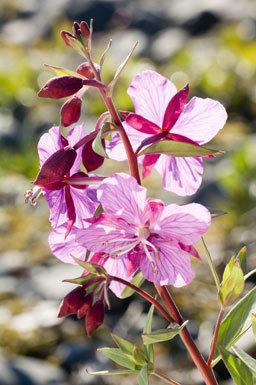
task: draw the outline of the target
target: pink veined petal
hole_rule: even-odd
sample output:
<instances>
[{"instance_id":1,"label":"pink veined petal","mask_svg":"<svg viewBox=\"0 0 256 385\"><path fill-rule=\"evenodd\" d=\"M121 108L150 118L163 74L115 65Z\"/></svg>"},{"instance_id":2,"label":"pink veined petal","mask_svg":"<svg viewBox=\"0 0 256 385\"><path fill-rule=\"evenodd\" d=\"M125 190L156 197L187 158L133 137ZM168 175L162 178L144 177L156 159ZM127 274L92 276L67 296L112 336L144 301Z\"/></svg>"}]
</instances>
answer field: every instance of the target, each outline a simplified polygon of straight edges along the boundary
<instances>
[{"instance_id":1,"label":"pink veined petal","mask_svg":"<svg viewBox=\"0 0 256 385\"><path fill-rule=\"evenodd\" d=\"M160 156L160 154L152 154L148 155L145 155L143 159L143 164L142 175L143 179L149 176L153 170L154 167L156 163Z\"/></svg>"},{"instance_id":2,"label":"pink veined petal","mask_svg":"<svg viewBox=\"0 0 256 385\"><path fill-rule=\"evenodd\" d=\"M77 142L85 136L85 128L84 124L83 124L76 126L70 130L66 137L70 146L74 146ZM70 171L70 175L74 174L79 171L80 171L81 167L82 157L82 147L80 147L77 151L77 156L75 161Z\"/></svg>"},{"instance_id":3,"label":"pink veined petal","mask_svg":"<svg viewBox=\"0 0 256 385\"><path fill-rule=\"evenodd\" d=\"M157 200L149 199L145 208L144 214L145 220L145 225L150 225L151 228L154 228L158 221L161 216L162 211L163 211L165 206L163 202L159 200Z\"/></svg>"},{"instance_id":4,"label":"pink veined petal","mask_svg":"<svg viewBox=\"0 0 256 385\"><path fill-rule=\"evenodd\" d=\"M135 76L127 92L133 101L135 109L136 114L140 115L156 124L157 125L161 126L165 112L165 111L170 100L177 92L177 90L173 83L159 74L153 71L145 71Z\"/></svg>"},{"instance_id":5,"label":"pink veined petal","mask_svg":"<svg viewBox=\"0 0 256 385\"><path fill-rule=\"evenodd\" d=\"M52 230L50 234L48 239L51 250L54 255L64 263L76 264L72 256L84 261L86 254L86 249L80 243L76 242L76 232L77 228L73 226L73 227L67 238L65 240L64 238L67 228L67 224L65 223L60 226Z\"/></svg>"},{"instance_id":6,"label":"pink veined petal","mask_svg":"<svg viewBox=\"0 0 256 385\"><path fill-rule=\"evenodd\" d=\"M107 214L121 217L129 223L138 225L143 224L143 214L146 203L146 198L147 190L138 184L135 178L123 173L116 174L104 180L98 188L98 198Z\"/></svg>"},{"instance_id":7,"label":"pink veined petal","mask_svg":"<svg viewBox=\"0 0 256 385\"><path fill-rule=\"evenodd\" d=\"M162 175L163 179L163 187L167 190L182 196L191 195L195 193L198 189L202 181L203 169L203 160L198 157L188 157L184 158L180 157L174 157L165 155L161 155L155 166L156 170Z\"/></svg>"},{"instance_id":8,"label":"pink veined petal","mask_svg":"<svg viewBox=\"0 0 256 385\"><path fill-rule=\"evenodd\" d=\"M88 188L84 190L78 189L71 186L70 189L74 204L76 214L76 218L75 225L80 228L86 227L84 225L86 219L89 218L93 216L100 202L94 201L90 198L91 196L91 192Z\"/></svg>"},{"instance_id":9,"label":"pink veined petal","mask_svg":"<svg viewBox=\"0 0 256 385\"><path fill-rule=\"evenodd\" d=\"M61 143L61 132L60 127L56 126L53 126L48 132L42 135L38 143L38 150L40 162L40 166L42 166L49 157L54 153L62 148Z\"/></svg>"},{"instance_id":10,"label":"pink veined petal","mask_svg":"<svg viewBox=\"0 0 256 385\"><path fill-rule=\"evenodd\" d=\"M161 217L158 221L154 228L154 232L160 235L162 239L169 240L175 240L184 244L185 245L191 245L195 243L208 229L210 225L211 221L211 215L208 209L201 205L196 203L193 203L181 206L174 204L167 205L161 213Z\"/></svg>"},{"instance_id":11,"label":"pink veined petal","mask_svg":"<svg viewBox=\"0 0 256 385\"><path fill-rule=\"evenodd\" d=\"M60 190L52 191L48 190L44 190L44 195L50 209L50 215L49 219L53 228L59 226L67 221L66 206L64 189L63 188Z\"/></svg>"},{"instance_id":12,"label":"pink veined petal","mask_svg":"<svg viewBox=\"0 0 256 385\"><path fill-rule=\"evenodd\" d=\"M157 274L154 270L148 258L145 257L141 259L140 267L143 275L146 279L157 284L161 286L166 285L172 285L176 287L181 287L190 283L193 279L194 275L191 265L190 258L187 254L183 253L180 249L168 244L168 242L160 241L154 241L154 245L160 247L160 258L159 260L154 257L153 253L151 253L156 266Z\"/></svg>"},{"instance_id":13,"label":"pink veined petal","mask_svg":"<svg viewBox=\"0 0 256 385\"><path fill-rule=\"evenodd\" d=\"M165 112L162 125L162 129L169 132L172 128L178 119L182 112L184 108L185 104L187 100L189 89L188 84L186 87L173 96L168 105Z\"/></svg>"},{"instance_id":14,"label":"pink veined petal","mask_svg":"<svg viewBox=\"0 0 256 385\"><path fill-rule=\"evenodd\" d=\"M125 120L128 125L137 130L146 134L154 135L159 133L161 132L161 128L157 125L141 116L136 114L130 113Z\"/></svg>"},{"instance_id":15,"label":"pink veined petal","mask_svg":"<svg viewBox=\"0 0 256 385\"><path fill-rule=\"evenodd\" d=\"M199 144L203 144L208 142L217 134L219 130L223 128L227 118L227 114L225 109L222 104L212 99L203 99L194 96L184 108L183 111L175 125L173 126L172 133L176 133L187 137L191 139Z\"/></svg>"}]
</instances>

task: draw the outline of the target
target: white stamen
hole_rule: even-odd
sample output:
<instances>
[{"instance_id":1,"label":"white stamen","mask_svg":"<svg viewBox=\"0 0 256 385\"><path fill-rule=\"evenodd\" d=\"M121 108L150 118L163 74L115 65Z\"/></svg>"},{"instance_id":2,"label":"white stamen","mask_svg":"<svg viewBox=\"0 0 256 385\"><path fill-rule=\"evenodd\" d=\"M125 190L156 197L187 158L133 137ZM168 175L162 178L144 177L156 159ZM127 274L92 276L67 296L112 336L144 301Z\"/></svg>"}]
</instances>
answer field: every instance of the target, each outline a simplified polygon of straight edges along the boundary
<instances>
[{"instance_id":1,"label":"white stamen","mask_svg":"<svg viewBox=\"0 0 256 385\"><path fill-rule=\"evenodd\" d=\"M157 271L155 263L148 249L147 248L146 241L147 240L141 240L141 242L142 244L147 257L148 257L149 260L154 271L154 274L158 275L158 271ZM151 245L150 242L147 242L148 243Z\"/></svg>"},{"instance_id":2,"label":"white stamen","mask_svg":"<svg viewBox=\"0 0 256 385\"><path fill-rule=\"evenodd\" d=\"M41 187L37 186L36 185L33 189L26 191L25 195L24 193L26 203L30 202L31 204L31 205L35 206L39 197L42 193Z\"/></svg>"}]
</instances>

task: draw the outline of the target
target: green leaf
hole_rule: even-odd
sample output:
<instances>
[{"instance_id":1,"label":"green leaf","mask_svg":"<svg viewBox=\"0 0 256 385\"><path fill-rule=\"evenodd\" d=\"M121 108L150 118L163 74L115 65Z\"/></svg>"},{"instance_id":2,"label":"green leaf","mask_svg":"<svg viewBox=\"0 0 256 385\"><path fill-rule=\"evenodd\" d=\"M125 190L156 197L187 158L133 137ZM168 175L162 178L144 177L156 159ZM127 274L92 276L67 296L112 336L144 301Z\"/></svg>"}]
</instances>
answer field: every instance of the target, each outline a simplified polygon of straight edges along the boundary
<instances>
[{"instance_id":1,"label":"green leaf","mask_svg":"<svg viewBox=\"0 0 256 385\"><path fill-rule=\"evenodd\" d=\"M180 333L184 327L185 327L188 322L189 321L185 321L180 327L177 323L176 325L170 328L166 329L162 329L155 331L154 332L145 334L144 332L142 335L142 337L144 344L151 344L170 340Z\"/></svg>"},{"instance_id":2,"label":"green leaf","mask_svg":"<svg viewBox=\"0 0 256 385\"><path fill-rule=\"evenodd\" d=\"M138 376L137 381L138 379L138 385L148 385L148 366L146 365L144 365L141 369Z\"/></svg>"},{"instance_id":3,"label":"green leaf","mask_svg":"<svg viewBox=\"0 0 256 385\"><path fill-rule=\"evenodd\" d=\"M209 149L205 147L183 142L167 140L162 140L153 144L142 151L137 155L139 156L149 154L164 154L173 156L178 157L195 157L207 155L212 155L223 154L223 152L217 150Z\"/></svg>"},{"instance_id":4,"label":"green leaf","mask_svg":"<svg viewBox=\"0 0 256 385\"><path fill-rule=\"evenodd\" d=\"M100 59L100 72L101 72L105 59L106 56L112 44L112 39L110 39L110 40L107 47L103 53Z\"/></svg>"},{"instance_id":5,"label":"green leaf","mask_svg":"<svg viewBox=\"0 0 256 385\"><path fill-rule=\"evenodd\" d=\"M79 265L92 274L98 276L102 276L107 277L108 275L106 271L103 266L102 266L84 261L82 261L77 258L73 257L73 258Z\"/></svg>"},{"instance_id":6,"label":"green leaf","mask_svg":"<svg viewBox=\"0 0 256 385\"><path fill-rule=\"evenodd\" d=\"M253 314L252 312L251 316L252 324L252 328L255 340L256 342L256 314Z\"/></svg>"},{"instance_id":7,"label":"green leaf","mask_svg":"<svg viewBox=\"0 0 256 385\"><path fill-rule=\"evenodd\" d=\"M241 349L235 345L231 348L241 361L243 361L246 366L256 375L256 360L249 355Z\"/></svg>"},{"instance_id":8,"label":"green leaf","mask_svg":"<svg viewBox=\"0 0 256 385\"><path fill-rule=\"evenodd\" d=\"M230 345L234 339L244 332L251 324L251 313L256 312L256 286L251 291L238 302L230 311L222 322L219 331L218 338L218 342L220 346L226 347Z\"/></svg>"},{"instance_id":9,"label":"green leaf","mask_svg":"<svg viewBox=\"0 0 256 385\"><path fill-rule=\"evenodd\" d=\"M115 348L99 348L97 350L116 363L120 365L129 369L135 370L136 368L136 364L132 358L128 355L124 353L119 349Z\"/></svg>"},{"instance_id":10,"label":"green leaf","mask_svg":"<svg viewBox=\"0 0 256 385\"><path fill-rule=\"evenodd\" d=\"M136 373L139 371L137 370L108 370L106 371L90 372L87 371L88 374L91 375L100 375L104 376L111 375L116 375L131 374Z\"/></svg>"},{"instance_id":11,"label":"green leaf","mask_svg":"<svg viewBox=\"0 0 256 385\"><path fill-rule=\"evenodd\" d=\"M150 333L152 330L152 324L154 309L154 305L152 304L148 313L145 324L144 328L143 333L146 334ZM152 344L148 344L144 343L144 348L148 362L153 363L154 361L154 357L153 348Z\"/></svg>"},{"instance_id":12,"label":"green leaf","mask_svg":"<svg viewBox=\"0 0 256 385\"><path fill-rule=\"evenodd\" d=\"M65 279L61 282L66 282L82 285L88 281L89 280L95 277L95 275L93 274L88 274L88 275L75 278L71 279Z\"/></svg>"},{"instance_id":13,"label":"green leaf","mask_svg":"<svg viewBox=\"0 0 256 385\"><path fill-rule=\"evenodd\" d=\"M107 138L109 134L115 131L114 129L114 125L108 122L106 122L101 128L93 142L92 145L93 150L98 154L106 158L109 158L105 151L104 144L103 146L102 140L103 138Z\"/></svg>"},{"instance_id":14,"label":"green leaf","mask_svg":"<svg viewBox=\"0 0 256 385\"><path fill-rule=\"evenodd\" d=\"M226 367L230 373L233 379L237 385L253 385L253 378L252 374L245 364L239 359L237 358L227 350L221 346L218 346L218 349L222 357L224 363Z\"/></svg>"},{"instance_id":15,"label":"green leaf","mask_svg":"<svg viewBox=\"0 0 256 385\"><path fill-rule=\"evenodd\" d=\"M223 307L227 307L231 305L238 299L242 292L244 288L244 278L242 268L241 270L239 259L234 263L234 256L226 267L223 276L223 280L220 288L218 293L218 297L219 301Z\"/></svg>"},{"instance_id":16,"label":"green leaf","mask_svg":"<svg viewBox=\"0 0 256 385\"><path fill-rule=\"evenodd\" d=\"M243 271L243 274L246 274L246 248L244 245L244 248L243 246L237 255L236 254L235 261L238 260L240 261L240 265Z\"/></svg>"},{"instance_id":17,"label":"green leaf","mask_svg":"<svg viewBox=\"0 0 256 385\"><path fill-rule=\"evenodd\" d=\"M141 366L146 364L145 354L142 350L135 346L134 345L133 356L134 359L138 365L142 365Z\"/></svg>"},{"instance_id":18,"label":"green leaf","mask_svg":"<svg viewBox=\"0 0 256 385\"><path fill-rule=\"evenodd\" d=\"M139 273L135 275L135 276L131 281L132 284L138 287L140 287L145 280L145 279L140 271ZM122 298L127 298L134 294L135 291L129 287L126 286L122 292L121 295Z\"/></svg>"},{"instance_id":19,"label":"green leaf","mask_svg":"<svg viewBox=\"0 0 256 385\"><path fill-rule=\"evenodd\" d=\"M130 58L134 52L138 44L138 42L136 42L136 43L126 58L120 65L117 70L112 81L109 83L108 88L108 94L111 96L113 92L115 85L118 79L118 78L123 70L127 64Z\"/></svg>"},{"instance_id":20,"label":"green leaf","mask_svg":"<svg viewBox=\"0 0 256 385\"><path fill-rule=\"evenodd\" d=\"M112 333L111 335L114 340L116 344L121 350L124 353L132 356L133 354L134 349L135 345L124 339Z\"/></svg>"},{"instance_id":21,"label":"green leaf","mask_svg":"<svg viewBox=\"0 0 256 385\"><path fill-rule=\"evenodd\" d=\"M53 65L44 64L45 67L49 68L58 76L66 76L64 75L72 76L84 79L84 77L78 73L68 69L60 67L52 66Z\"/></svg>"},{"instance_id":22,"label":"green leaf","mask_svg":"<svg viewBox=\"0 0 256 385\"><path fill-rule=\"evenodd\" d=\"M206 207L210 212L212 218L228 214L228 212L224 210L220 209L207 206Z\"/></svg>"}]
</instances>

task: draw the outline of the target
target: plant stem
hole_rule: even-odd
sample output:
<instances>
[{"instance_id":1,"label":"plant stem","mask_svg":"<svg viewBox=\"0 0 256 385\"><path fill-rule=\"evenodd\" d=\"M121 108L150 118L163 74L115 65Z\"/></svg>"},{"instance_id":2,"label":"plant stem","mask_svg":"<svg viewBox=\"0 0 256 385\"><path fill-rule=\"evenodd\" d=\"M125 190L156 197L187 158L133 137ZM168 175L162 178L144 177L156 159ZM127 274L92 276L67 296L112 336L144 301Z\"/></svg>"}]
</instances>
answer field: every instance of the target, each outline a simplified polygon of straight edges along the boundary
<instances>
[{"instance_id":1,"label":"plant stem","mask_svg":"<svg viewBox=\"0 0 256 385\"><path fill-rule=\"evenodd\" d=\"M252 270L245 275L244 278L245 281L251 276L256 273L256 268Z\"/></svg>"},{"instance_id":2,"label":"plant stem","mask_svg":"<svg viewBox=\"0 0 256 385\"><path fill-rule=\"evenodd\" d=\"M147 300L148 301L152 303L162 314L170 323L173 322L174 322L174 320L168 312L166 312L166 311L158 301L146 292L129 282L124 280L124 279L114 276L109 276L109 280L111 281L112 280L118 282L131 288L132 289Z\"/></svg>"},{"instance_id":3,"label":"plant stem","mask_svg":"<svg viewBox=\"0 0 256 385\"><path fill-rule=\"evenodd\" d=\"M207 247L203 237L201 237L202 242L206 253L208 263L212 274L215 281L216 286L219 291L220 288L220 282L217 274L214 267L210 253Z\"/></svg>"},{"instance_id":4,"label":"plant stem","mask_svg":"<svg viewBox=\"0 0 256 385\"><path fill-rule=\"evenodd\" d=\"M201 354L198 349L193 340L186 327L184 327L180 334L180 336L188 351L192 359L197 367L201 373L207 385L218 385L211 367L209 367ZM155 284L156 289L158 293L163 301L169 313L175 321L181 326L184 322L179 311L170 294L165 286L159 286Z\"/></svg>"},{"instance_id":5,"label":"plant stem","mask_svg":"<svg viewBox=\"0 0 256 385\"><path fill-rule=\"evenodd\" d=\"M224 310L222 307L221 310L220 310L216 324L215 330L212 342L212 345L209 357L207 363L208 366L210 366L215 352L218 336L220 325L224 314Z\"/></svg>"},{"instance_id":6,"label":"plant stem","mask_svg":"<svg viewBox=\"0 0 256 385\"><path fill-rule=\"evenodd\" d=\"M151 374L156 376L157 377L170 384L175 385L181 385L175 381L171 379L170 379L161 373L155 370L151 372Z\"/></svg>"}]
</instances>

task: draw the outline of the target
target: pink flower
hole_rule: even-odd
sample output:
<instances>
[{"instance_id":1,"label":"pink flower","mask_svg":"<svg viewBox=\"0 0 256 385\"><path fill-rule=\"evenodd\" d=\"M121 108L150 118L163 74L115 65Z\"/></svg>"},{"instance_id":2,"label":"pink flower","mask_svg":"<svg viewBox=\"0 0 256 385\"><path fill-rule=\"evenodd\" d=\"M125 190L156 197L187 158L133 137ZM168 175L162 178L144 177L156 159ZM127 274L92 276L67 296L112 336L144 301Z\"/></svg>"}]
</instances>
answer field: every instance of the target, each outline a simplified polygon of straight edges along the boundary
<instances>
[{"instance_id":1,"label":"pink flower","mask_svg":"<svg viewBox=\"0 0 256 385\"><path fill-rule=\"evenodd\" d=\"M81 167L82 152L82 148L79 148L75 159L72 166L69 171L61 180L54 183L41 186L47 202L50 208L50 221L53 228L66 224L66 238L74 224L79 227L82 227L85 219L92 216L97 208L95 188L75 184L76 177L87 176L80 171ZM60 128L56 126L52 127L49 131L40 138L38 145L38 150L41 168L49 158L51 156L61 149L74 146L84 135L84 126L83 124L70 130L66 137L62 137Z\"/></svg>"},{"instance_id":2,"label":"pink flower","mask_svg":"<svg viewBox=\"0 0 256 385\"><path fill-rule=\"evenodd\" d=\"M147 71L136 75L128 89L128 93L133 101L135 109L135 114L129 114L124 116L126 121L123 124L135 151L138 148L142 141L155 135L159 135L161 139L187 142L201 145L211 140L225 124L227 117L224 107L218 102L209 98L205 99L194 97L186 104L188 93L188 86L178 92L172 82L153 71ZM158 172L162 175L164 188L179 195L191 195L195 193L201 184L203 171L203 161L201 157L175 157L166 155L154 154L138 158L143 164L143 178L147 177L155 167ZM108 153L111 158L119 161L126 160L125 152L118 133L113 138L108 147Z\"/></svg>"},{"instance_id":3,"label":"pink flower","mask_svg":"<svg viewBox=\"0 0 256 385\"><path fill-rule=\"evenodd\" d=\"M167 285L171 284L177 287L189 284L193 278L194 274L190 264L190 256L185 252L190 252L194 255L199 256L192 245L207 231L211 221L210 212L204 207L195 203L182 206L174 204L165 206L161 201L146 199L146 189L138 185L135 179L125 174L116 174L104 180L97 190L98 198L104 209L104 214L100 215L89 220L90 226L76 231L76 241L86 248L95 253L103 253L113 265L123 261L123 270L118 276L130 276L140 268L145 278L160 285Z\"/></svg>"}]
</instances>

